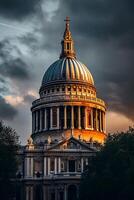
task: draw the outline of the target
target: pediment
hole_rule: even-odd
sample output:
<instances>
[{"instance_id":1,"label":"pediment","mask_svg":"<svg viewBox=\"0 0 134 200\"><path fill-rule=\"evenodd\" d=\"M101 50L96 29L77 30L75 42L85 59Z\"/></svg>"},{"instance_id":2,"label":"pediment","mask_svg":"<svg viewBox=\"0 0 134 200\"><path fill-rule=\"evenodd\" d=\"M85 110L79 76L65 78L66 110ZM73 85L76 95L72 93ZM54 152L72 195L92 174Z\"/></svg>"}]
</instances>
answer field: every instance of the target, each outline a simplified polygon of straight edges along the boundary
<instances>
[{"instance_id":1,"label":"pediment","mask_svg":"<svg viewBox=\"0 0 134 200\"><path fill-rule=\"evenodd\" d=\"M52 147L49 148L49 150L73 150L71 151L76 150L89 150L87 151L92 150L92 151L94 150L90 148L86 143L82 142L79 140L75 138L72 137L68 139L65 139L61 141L57 144L52 146Z\"/></svg>"}]
</instances>

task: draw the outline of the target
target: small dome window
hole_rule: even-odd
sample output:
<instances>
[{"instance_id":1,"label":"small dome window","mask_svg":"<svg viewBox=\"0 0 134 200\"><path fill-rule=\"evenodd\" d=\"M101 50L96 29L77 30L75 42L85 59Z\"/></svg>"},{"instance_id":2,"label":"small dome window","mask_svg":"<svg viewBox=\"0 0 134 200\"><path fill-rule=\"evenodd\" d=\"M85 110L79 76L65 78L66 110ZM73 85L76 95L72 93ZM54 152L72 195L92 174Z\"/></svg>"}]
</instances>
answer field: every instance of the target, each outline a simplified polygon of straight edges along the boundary
<instances>
[{"instance_id":1,"label":"small dome window","mask_svg":"<svg viewBox=\"0 0 134 200\"><path fill-rule=\"evenodd\" d=\"M62 91L64 92L65 91L65 87L62 87Z\"/></svg>"},{"instance_id":2,"label":"small dome window","mask_svg":"<svg viewBox=\"0 0 134 200\"><path fill-rule=\"evenodd\" d=\"M71 91L71 89L72 88L68 87L68 91Z\"/></svg>"},{"instance_id":3,"label":"small dome window","mask_svg":"<svg viewBox=\"0 0 134 200\"><path fill-rule=\"evenodd\" d=\"M67 50L71 49L70 48L70 46L68 42L67 44Z\"/></svg>"},{"instance_id":4,"label":"small dome window","mask_svg":"<svg viewBox=\"0 0 134 200\"><path fill-rule=\"evenodd\" d=\"M57 90L59 93L59 88L57 86Z\"/></svg>"}]
</instances>

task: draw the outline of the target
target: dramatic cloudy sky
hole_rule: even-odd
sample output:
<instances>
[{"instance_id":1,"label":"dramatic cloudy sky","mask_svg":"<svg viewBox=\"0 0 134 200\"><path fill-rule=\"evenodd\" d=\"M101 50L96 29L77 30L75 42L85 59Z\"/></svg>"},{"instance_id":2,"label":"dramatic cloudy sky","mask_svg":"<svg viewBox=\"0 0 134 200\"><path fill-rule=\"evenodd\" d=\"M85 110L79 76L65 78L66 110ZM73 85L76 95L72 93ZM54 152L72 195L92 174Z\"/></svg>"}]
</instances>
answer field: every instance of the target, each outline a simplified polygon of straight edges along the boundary
<instances>
[{"instance_id":1,"label":"dramatic cloudy sky","mask_svg":"<svg viewBox=\"0 0 134 200\"><path fill-rule=\"evenodd\" d=\"M38 97L38 90L40 86L43 74L50 64L58 58L60 53L60 43L64 29L64 20L66 16L70 16L71 20L71 29L75 44L78 59L88 66L94 78L98 93L98 96L102 97L107 103L108 107L107 116L107 128L108 132L120 130L125 130L128 126L133 124L134 118L134 44L134 0L120 0L116 1L112 0L25 0L0 0L0 119L17 130L23 144L31 132L31 116L30 109L32 101Z\"/></svg>"}]
</instances>

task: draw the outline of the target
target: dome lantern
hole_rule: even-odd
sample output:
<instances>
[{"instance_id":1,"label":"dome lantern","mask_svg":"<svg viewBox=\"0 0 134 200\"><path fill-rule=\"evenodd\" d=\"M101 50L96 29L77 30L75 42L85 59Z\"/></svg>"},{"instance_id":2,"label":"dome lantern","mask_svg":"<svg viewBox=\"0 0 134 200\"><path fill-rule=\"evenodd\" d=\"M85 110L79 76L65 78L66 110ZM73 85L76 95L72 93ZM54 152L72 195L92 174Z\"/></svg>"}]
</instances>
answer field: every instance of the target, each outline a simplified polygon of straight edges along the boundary
<instances>
[{"instance_id":1,"label":"dome lantern","mask_svg":"<svg viewBox=\"0 0 134 200\"><path fill-rule=\"evenodd\" d=\"M95 89L94 82L92 75L87 67L82 63L78 60L77 61L76 56L74 48L74 42L70 31L69 22L70 22L69 17L66 17L66 21L65 19L66 25L62 42L61 41L62 49L61 54L59 59L52 63L46 71L43 77L41 86L40 91L43 91L46 86L48 87L48 85L56 84L60 83L60 84L65 82L66 84L70 83L80 83L84 84L89 85Z\"/></svg>"},{"instance_id":2,"label":"dome lantern","mask_svg":"<svg viewBox=\"0 0 134 200\"><path fill-rule=\"evenodd\" d=\"M70 20L68 16L67 15L65 22L66 20L66 26L65 31L63 37L63 39L61 43L62 47L62 51L60 57L61 58L67 57L76 58L76 56L74 48L74 44L70 30L70 23L69 25Z\"/></svg>"}]
</instances>

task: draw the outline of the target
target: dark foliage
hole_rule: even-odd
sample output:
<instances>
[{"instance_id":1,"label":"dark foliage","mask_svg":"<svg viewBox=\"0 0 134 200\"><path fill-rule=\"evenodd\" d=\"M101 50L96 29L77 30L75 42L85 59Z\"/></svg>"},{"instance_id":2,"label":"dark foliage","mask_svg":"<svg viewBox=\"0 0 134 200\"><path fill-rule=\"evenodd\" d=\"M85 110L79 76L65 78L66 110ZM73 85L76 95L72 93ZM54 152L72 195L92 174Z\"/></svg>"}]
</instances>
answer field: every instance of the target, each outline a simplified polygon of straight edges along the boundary
<instances>
[{"instance_id":1,"label":"dark foliage","mask_svg":"<svg viewBox=\"0 0 134 200\"><path fill-rule=\"evenodd\" d=\"M19 144L19 140L17 135L15 131L11 128L5 125L1 122L0 123L0 199L8 200L9 199L14 195L15 189L14 179L16 175L17 165L17 159L16 154L17 156L17 151Z\"/></svg>"},{"instance_id":2,"label":"dark foliage","mask_svg":"<svg viewBox=\"0 0 134 200\"><path fill-rule=\"evenodd\" d=\"M134 199L134 129L130 127L128 131L115 134L110 134L107 139L104 146L102 147L100 152L96 155L89 164L89 166L88 171L84 173L81 181L80 190L80 200L91 200L89 199L96 200L102 200L100 199L107 200L125 200Z\"/></svg>"}]
</instances>

